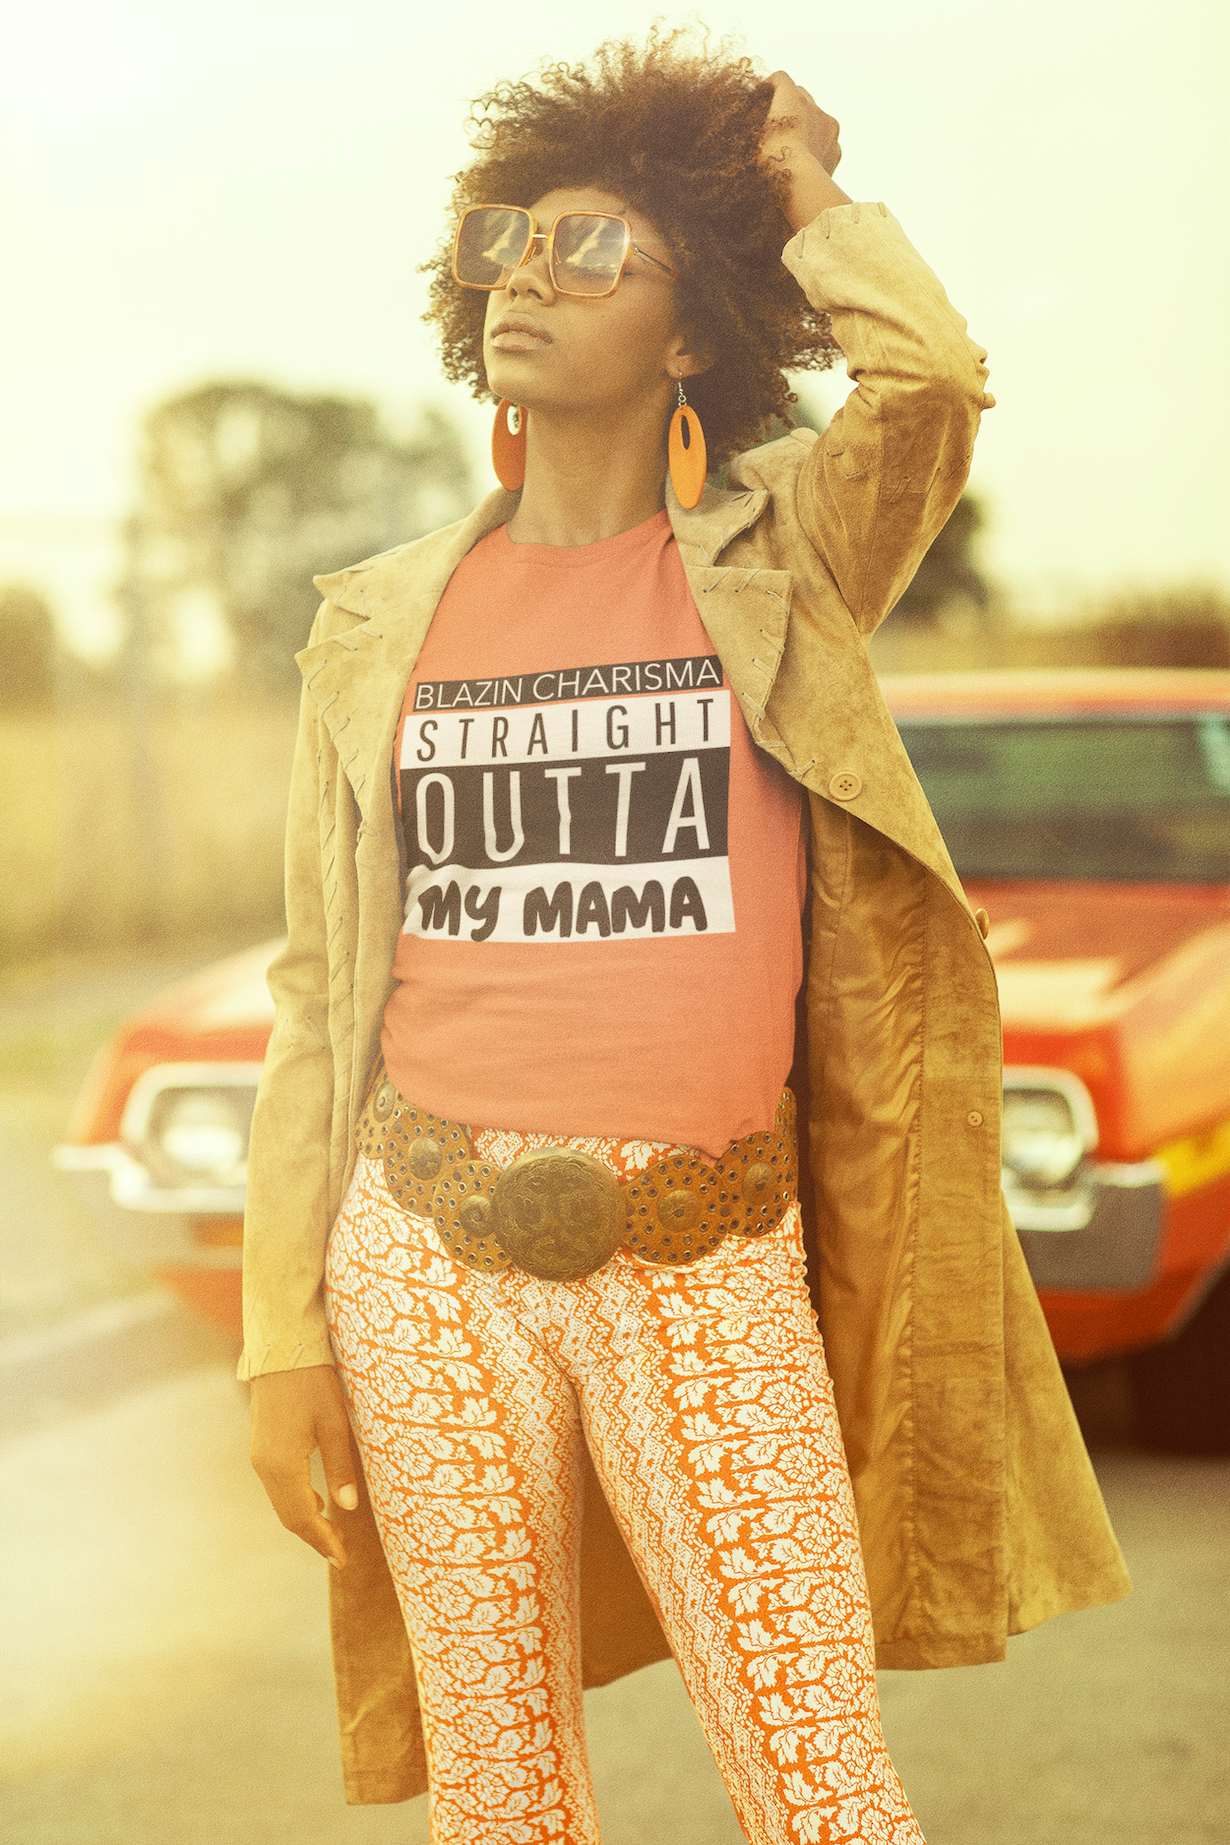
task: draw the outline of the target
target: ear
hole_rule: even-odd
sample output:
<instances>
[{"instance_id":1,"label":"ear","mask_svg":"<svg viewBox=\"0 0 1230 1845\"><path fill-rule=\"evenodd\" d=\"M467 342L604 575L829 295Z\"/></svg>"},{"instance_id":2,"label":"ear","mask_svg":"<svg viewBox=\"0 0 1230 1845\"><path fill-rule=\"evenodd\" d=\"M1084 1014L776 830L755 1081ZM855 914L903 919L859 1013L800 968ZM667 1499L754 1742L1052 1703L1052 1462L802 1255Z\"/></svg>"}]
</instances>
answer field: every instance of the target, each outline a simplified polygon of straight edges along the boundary
<instances>
[{"instance_id":1,"label":"ear","mask_svg":"<svg viewBox=\"0 0 1230 1845\"><path fill-rule=\"evenodd\" d=\"M666 358L666 370L673 379L698 375L710 369L714 361L712 353L703 342L695 340L688 330L683 330L674 337L668 348Z\"/></svg>"}]
</instances>

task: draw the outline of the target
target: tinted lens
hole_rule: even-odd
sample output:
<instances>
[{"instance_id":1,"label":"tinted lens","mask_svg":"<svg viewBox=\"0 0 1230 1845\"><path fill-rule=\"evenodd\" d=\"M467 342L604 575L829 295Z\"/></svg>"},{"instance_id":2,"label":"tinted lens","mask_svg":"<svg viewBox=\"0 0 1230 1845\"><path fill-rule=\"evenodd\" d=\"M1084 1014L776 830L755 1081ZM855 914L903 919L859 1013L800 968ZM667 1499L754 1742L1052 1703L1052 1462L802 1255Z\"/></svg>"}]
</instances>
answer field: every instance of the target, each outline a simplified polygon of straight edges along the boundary
<instances>
[{"instance_id":1,"label":"tinted lens","mask_svg":"<svg viewBox=\"0 0 1230 1845\"><path fill-rule=\"evenodd\" d=\"M524 257L530 239L531 221L528 213L514 207L471 208L463 215L458 231L454 255L454 273L459 282L476 288L493 289L502 287Z\"/></svg>"},{"instance_id":2,"label":"tinted lens","mask_svg":"<svg viewBox=\"0 0 1230 1845\"><path fill-rule=\"evenodd\" d=\"M620 275L629 245L629 233L623 220L594 214L575 213L562 216L555 227L552 251L552 271L555 286L565 292L584 295L603 295L612 291Z\"/></svg>"}]
</instances>

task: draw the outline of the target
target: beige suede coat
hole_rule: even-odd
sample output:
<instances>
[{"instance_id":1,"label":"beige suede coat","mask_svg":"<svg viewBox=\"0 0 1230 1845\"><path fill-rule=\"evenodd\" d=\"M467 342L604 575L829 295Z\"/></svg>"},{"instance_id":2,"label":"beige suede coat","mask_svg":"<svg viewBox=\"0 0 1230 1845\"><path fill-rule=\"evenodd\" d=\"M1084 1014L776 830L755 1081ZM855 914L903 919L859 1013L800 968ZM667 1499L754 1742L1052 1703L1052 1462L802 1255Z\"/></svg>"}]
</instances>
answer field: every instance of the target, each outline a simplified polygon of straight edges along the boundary
<instances>
[{"instance_id":1,"label":"beige suede coat","mask_svg":"<svg viewBox=\"0 0 1230 1845\"><path fill-rule=\"evenodd\" d=\"M744 456L691 513L669 506L689 585L753 738L808 792L812 825L807 967L795 1080L808 1124L811 1272L858 1508L881 1666L941 1666L1001 1659L1007 1637L1061 1612L1123 1597L1129 1585L1000 1190L1000 1035L995 977L987 949L869 667L864 638L899 598L964 485L984 394L984 355L884 206L829 209L786 245L785 261L814 302L828 310L856 388L822 439L802 432ZM270 972L278 1016L253 1122L245 1267L245 1376L331 1361L321 1292L325 1244L350 1174L355 1123L378 1044L404 902L393 791L392 744L407 681L441 594L460 558L514 510L514 496L496 492L465 522L320 582L326 600L300 662L305 686L287 832L288 945ZM351 1563L330 1581L344 1766L351 1801L406 1799L426 1787L411 1656L368 1507L342 1517ZM668 1651L593 1475L586 1499L583 1604L585 1682L603 1683Z\"/></svg>"}]
</instances>

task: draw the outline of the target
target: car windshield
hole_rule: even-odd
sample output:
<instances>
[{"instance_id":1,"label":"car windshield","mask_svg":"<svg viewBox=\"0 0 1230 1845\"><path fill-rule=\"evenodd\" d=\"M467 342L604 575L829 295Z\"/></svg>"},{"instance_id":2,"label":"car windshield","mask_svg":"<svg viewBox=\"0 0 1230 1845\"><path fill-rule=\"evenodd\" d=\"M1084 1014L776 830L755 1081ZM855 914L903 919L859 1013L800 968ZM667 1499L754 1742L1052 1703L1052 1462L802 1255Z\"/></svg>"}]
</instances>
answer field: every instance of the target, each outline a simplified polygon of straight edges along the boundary
<instances>
[{"instance_id":1,"label":"car windshield","mask_svg":"<svg viewBox=\"0 0 1230 1845\"><path fill-rule=\"evenodd\" d=\"M1220 714L1174 717L1063 717L1047 720L899 721L899 730L960 875L967 878L1206 882L1230 879L1230 720Z\"/></svg>"}]
</instances>

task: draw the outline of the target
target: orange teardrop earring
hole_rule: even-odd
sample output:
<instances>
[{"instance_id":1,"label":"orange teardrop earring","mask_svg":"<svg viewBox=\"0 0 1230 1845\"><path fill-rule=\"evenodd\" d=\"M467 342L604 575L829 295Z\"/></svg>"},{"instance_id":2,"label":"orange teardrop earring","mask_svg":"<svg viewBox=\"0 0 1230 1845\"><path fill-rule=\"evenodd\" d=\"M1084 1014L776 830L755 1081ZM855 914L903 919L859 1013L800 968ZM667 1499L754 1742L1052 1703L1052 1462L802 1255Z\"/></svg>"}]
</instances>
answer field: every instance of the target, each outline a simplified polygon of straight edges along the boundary
<instances>
[{"instance_id":1,"label":"orange teardrop earring","mask_svg":"<svg viewBox=\"0 0 1230 1845\"><path fill-rule=\"evenodd\" d=\"M527 413L525 409L506 399L501 399L497 410L492 433L492 463L498 480L505 489L515 491L523 487L525 477Z\"/></svg>"},{"instance_id":2,"label":"orange teardrop earring","mask_svg":"<svg viewBox=\"0 0 1230 1845\"><path fill-rule=\"evenodd\" d=\"M678 403L671 420L668 441L668 455L670 476L677 497L682 507L690 510L696 506L703 494L707 470L706 446L702 428L695 409L688 405L681 378L677 381Z\"/></svg>"}]
</instances>

